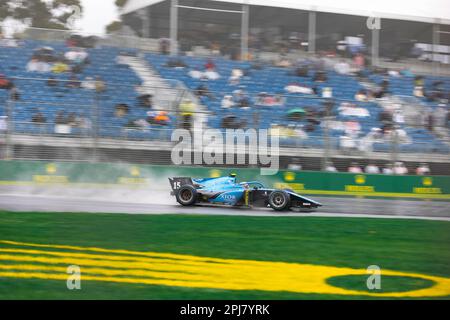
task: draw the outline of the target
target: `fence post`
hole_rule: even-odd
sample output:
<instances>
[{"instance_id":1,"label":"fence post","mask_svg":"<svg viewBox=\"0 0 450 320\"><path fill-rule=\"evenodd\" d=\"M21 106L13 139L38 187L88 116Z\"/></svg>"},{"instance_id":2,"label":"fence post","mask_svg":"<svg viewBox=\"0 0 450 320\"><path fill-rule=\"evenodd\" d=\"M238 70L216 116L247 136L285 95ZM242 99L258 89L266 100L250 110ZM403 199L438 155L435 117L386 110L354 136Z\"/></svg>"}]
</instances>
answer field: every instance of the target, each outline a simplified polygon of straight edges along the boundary
<instances>
[{"instance_id":1,"label":"fence post","mask_svg":"<svg viewBox=\"0 0 450 320\"><path fill-rule=\"evenodd\" d=\"M13 100L9 97L6 104L7 108L6 128L5 145L6 143L5 158L6 160L10 160L14 157L13 146L11 142L11 136L13 132L14 128L13 117L14 104Z\"/></svg>"},{"instance_id":2,"label":"fence post","mask_svg":"<svg viewBox=\"0 0 450 320\"><path fill-rule=\"evenodd\" d=\"M391 159L393 169L395 165L395 164L398 160L398 146L399 142L398 140L398 136L397 129L400 127L396 124L394 124L391 138Z\"/></svg>"},{"instance_id":3,"label":"fence post","mask_svg":"<svg viewBox=\"0 0 450 320\"><path fill-rule=\"evenodd\" d=\"M324 154L322 160L322 169L324 172L326 168L329 161L330 155L331 144L330 143L329 126L329 122L332 118L332 116L330 113L331 110L334 105L334 101L328 98L324 100L325 109L326 113L324 119L325 119L324 134Z\"/></svg>"},{"instance_id":4,"label":"fence post","mask_svg":"<svg viewBox=\"0 0 450 320\"><path fill-rule=\"evenodd\" d=\"M98 160L97 150L98 146L99 121L99 106L100 94L101 93L96 90L94 94L93 104L92 123L92 133L93 143L92 158L92 162L97 162Z\"/></svg>"}]
</instances>

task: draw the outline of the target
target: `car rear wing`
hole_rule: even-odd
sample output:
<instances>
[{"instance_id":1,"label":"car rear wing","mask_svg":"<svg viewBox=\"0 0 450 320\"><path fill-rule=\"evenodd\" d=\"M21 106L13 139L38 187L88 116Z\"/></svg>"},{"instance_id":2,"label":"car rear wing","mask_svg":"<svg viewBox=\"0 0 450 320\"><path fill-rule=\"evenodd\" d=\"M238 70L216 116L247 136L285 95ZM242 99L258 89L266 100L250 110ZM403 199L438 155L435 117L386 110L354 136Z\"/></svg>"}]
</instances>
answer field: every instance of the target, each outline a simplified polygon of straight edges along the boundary
<instances>
[{"instance_id":1,"label":"car rear wing","mask_svg":"<svg viewBox=\"0 0 450 320\"><path fill-rule=\"evenodd\" d=\"M172 177L174 178L169 178L169 181L172 189L172 193L184 185L195 185L190 177Z\"/></svg>"}]
</instances>

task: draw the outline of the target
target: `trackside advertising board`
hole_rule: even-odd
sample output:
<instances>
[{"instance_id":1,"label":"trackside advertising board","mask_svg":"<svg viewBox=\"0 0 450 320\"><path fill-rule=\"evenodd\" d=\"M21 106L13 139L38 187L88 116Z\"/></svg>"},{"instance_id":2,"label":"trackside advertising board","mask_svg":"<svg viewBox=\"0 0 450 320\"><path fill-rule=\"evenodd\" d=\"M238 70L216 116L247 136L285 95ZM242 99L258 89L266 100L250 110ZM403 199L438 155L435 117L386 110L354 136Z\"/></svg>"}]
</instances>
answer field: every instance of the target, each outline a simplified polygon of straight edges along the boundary
<instances>
[{"instance_id":1,"label":"trackside advertising board","mask_svg":"<svg viewBox=\"0 0 450 320\"><path fill-rule=\"evenodd\" d=\"M236 173L239 181L247 181L258 180L264 183L269 187L291 189L302 194L311 194L337 196L391 197L437 199L443 199L450 200L450 176L405 176L317 172L307 171L293 171L281 170L277 174L269 176L259 176L259 169L186 167L178 166L135 165L127 164L31 161L0 161L0 185L56 185L116 187L121 186L144 188L151 190L170 190L167 177L178 176L207 177L216 177L228 174L232 172Z\"/></svg>"}]
</instances>

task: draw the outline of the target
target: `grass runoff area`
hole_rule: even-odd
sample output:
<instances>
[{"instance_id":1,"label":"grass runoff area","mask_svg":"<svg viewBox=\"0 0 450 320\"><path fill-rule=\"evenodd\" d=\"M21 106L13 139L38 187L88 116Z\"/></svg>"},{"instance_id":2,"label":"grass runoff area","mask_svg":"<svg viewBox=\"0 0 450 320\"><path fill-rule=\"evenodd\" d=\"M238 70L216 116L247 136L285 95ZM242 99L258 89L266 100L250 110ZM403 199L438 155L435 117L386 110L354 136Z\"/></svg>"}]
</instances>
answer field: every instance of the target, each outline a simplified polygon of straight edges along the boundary
<instances>
[{"instance_id":1,"label":"grass runoff area","mask_svg":"<svg viewBox=\"0 0 450 320\"><path fill-rule=\"evenodd\" d=\"M394 299L417 298L450 299L450 223L441 221L361 218L216 216L192 215L150 215L14 212L0 212L0 299L334 299ZM66 285L68 265L79 265L81 273L81 290L69 290ZM366 267L377 264L381 269L381 289L368 290Z\"/></svg>"}]
</instances>

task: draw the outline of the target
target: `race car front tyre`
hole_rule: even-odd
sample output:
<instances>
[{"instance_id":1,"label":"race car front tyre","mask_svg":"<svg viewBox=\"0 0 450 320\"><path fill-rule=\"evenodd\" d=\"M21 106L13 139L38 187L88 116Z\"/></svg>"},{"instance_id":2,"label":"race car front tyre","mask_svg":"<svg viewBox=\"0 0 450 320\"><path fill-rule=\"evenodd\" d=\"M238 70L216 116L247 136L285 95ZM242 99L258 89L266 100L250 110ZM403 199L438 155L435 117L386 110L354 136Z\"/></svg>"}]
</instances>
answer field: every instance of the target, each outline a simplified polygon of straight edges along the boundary
<instances>
[{"instance_id":1,"label":"race car front tyre","mask_svg":"<svg viewBox=\"0 0 450 320\"><path fill-rule=\"evenodd\" d=\"M195 204L195 203L197 199L197 192L195 188L193 186L189 185L184 185L179 188L176 193L176 198L177 202L184 206L189 206Z\"/></svg>"},{"instance_id":2,"label":"race car front tyre","mask_svg":"<svg viewBox=\"0 0 450 320\"><path fill-rule=\"evenodd\" d=\"M269 204L271 208L277 211L281 211L289 208L290 202L290 197L288 193L282 190L274 190L269 196Z\"/></svg>"}]
</instances>

